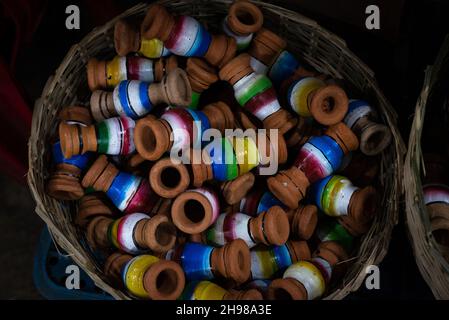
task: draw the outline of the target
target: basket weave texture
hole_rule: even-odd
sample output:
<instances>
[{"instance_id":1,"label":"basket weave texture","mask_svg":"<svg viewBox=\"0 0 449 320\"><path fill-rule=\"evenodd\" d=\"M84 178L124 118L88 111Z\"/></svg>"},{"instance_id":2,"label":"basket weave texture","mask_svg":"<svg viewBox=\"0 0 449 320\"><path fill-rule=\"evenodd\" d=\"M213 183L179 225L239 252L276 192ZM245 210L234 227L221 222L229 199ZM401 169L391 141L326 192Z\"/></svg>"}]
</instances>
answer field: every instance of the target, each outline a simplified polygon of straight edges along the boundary
<instances>
[{"instance_id":1,"label":"basket weave texture","mask_svg":"<svg viewBox=\"0 0 449 320\"><path fill-rule=\"evenodd\" d=\"M439 246L432 233L430 219L424 201L421 178L424 171L423 153L421 146L421 140L423 129L425 125L425 116L432 106L430 102L433 93L437 88L442 79L448 79L449 75L449 36L447 36L443 45L433 66L429 66L426 70L423 88L416 104L414 119L409 138L408 150L404 166L404 181L406 209L406 222L415 257L416 262L423 277L437 299L449 299L449 264L444 258L439 250ZM442 110L446 115L449 110Z\"/></svg>"},{"instance_id":2,"label":"basket weave texture","mask_svg":"<svg viewBox=\"0 0 449 320\"><path fill-rule=\"evenodd\" d=\"M387 252L392 230L397 223L399 200L402 182L402 160L406 150L396 126L396 114L376 83L373 72L348 49L344 41L321 27L315 22L299 14L269 3L252 1L262 9L266 27L276 32L288 42L288 50L320 72L328 74L335 78L346 79L352 90L370 101L378 108L382 121L391 128L393 138L391 144L382 155L380 167L381 197L381 209L369 232L363 236L350 268L338 286L332 289L325 298L330 299L341 299L361 286L366 275L366 266L380 263ZM57 244L67 252L79 266L83 268L99 287L119 299L130 298L126 293L113 288L106 283L101 266L93 258L81 240L84 234L74 226L73 219L76 209L76 204L56 201L45 193L45 182L48 175L50 146L49 139L55 132L57 125L57 113L65 106L77 104L88 104L90 92L87 86L86 67L88 59L92 57L107 59L114 57L113 26L118 19L128 17L142 18L147 9L147 5L141 4L130 9L101 27L95 29L80 42L72 47L53 76L48 81L43 91L41 98L36 101L33 117L32 132L29 142L29 168L28 179L31 190L37 204L36 212L47 224ZM232 1L220 0L196 0L192 1L158 1L174 14L191 15L207 25L210 30L218 32L219 22L225 16Z\"/></svg>"}]
</instances>

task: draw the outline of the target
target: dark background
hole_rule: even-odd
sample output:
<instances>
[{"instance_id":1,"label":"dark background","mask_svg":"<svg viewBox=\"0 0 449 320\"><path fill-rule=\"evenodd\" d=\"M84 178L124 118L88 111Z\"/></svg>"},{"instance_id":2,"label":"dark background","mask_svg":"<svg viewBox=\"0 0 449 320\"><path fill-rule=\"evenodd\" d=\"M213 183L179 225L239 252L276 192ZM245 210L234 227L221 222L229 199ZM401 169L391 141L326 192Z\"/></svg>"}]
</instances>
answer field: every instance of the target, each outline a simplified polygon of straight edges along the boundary
<instances>
[{"instance_id":1,"label":"dark background","mask_svg":"<svg viewBox=\"0 0 449 320\"><path fill-rule=\"evenodd\" d=\"M0 4L0 62L6 67L0 74L3 80L9 79L21 95L29 113L17 115L17 105L5 103L0 90L0 115L4 124L15 123L15 127L6 131L0 131L3 135L0 141L0 156L3 145L12 148L14 171L11 163L0 162L0 224L2 231L0 237L0 299L40 298L32 280L33 256L38 237L44 224L34 212L34 203L26 186L25 175L27 162L26 137L29 131L28 126L34 102L40 95L48 78L56 69L71 46L79 41L96 26L101 25L122 11L139 2L119 0L93 1L81 1L3 0ZM293 1L286 0L272 2L301 13L317 21L327 29L345 39L349 48L367 64L376 74L380 87L399 114L399 126L405 142L407 141L416 101L422 86L425 66L433 63L440 46L449 28L449 1L439 0L423 0L419 1L401 0L370 1L358 0L303 0ZM350 295L349 299L411 298L416 299L432 299L432 295L417 269L405 230L403 213L395 230L389 252L381 266L381 289L369 291L363 288ZM368 31L365 27L365 7L373 3L380 7L381 21L381 30ZM72 3L78 5L81 13L81 30L67 30L65 26L65 8ZM11 18L12 12L16 18L17 24Z\"/></svg>"}]
</instances>

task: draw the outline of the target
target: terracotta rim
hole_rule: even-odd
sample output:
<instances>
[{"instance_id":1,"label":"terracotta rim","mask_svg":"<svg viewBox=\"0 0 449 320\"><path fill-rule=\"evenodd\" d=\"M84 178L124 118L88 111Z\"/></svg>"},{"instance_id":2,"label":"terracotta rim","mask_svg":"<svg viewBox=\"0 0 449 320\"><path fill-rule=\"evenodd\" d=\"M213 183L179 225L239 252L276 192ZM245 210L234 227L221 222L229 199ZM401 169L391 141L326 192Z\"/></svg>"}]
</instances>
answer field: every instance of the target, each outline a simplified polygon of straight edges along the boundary
<instances>
[{"instance_id":1,"label":"terracotta rim","mask_svg":"<svg viewBox=\"0 0 449 320\"><path fill-rule=\"evenodd\" d=\"M149 296L153 300L175 300L180 296L185 286L185 279L184 272L178 264L172 261L166 260L159 260L159 261L150 266L150 268L145 272L143 282L144 280L144 287Z\"/></svg>"},{"instance_id":2,"label":"terracotta rim","mask_svg":"<svg viewBox=\"0 0 449 320\"><path fill-rule=\"evenodd\" d=\"M310 102L310 111L315 120L320 123L324 125L332 125L342 121L346 114L348 110L348 105L349 101L345 92L339 87L335 85L329 85L318 89L314 92ZM331 107L331 103L333 104Z\"/></svg>"},{"instance_id":3,"label":"terracotta rim","mask_svg":"<svg viewBox=\"0 0 449 320\"><path fill-rule=\"evenodd\" d=\"M153 161L161 158L170 148L170 132L168 132L168 128L161 122L165 120L156 119L154 116L148 116L137 121L134 131L134 141L137 151L142 158Z\"/></svg>"},{"instance_id":4,"label":"terracotta rim","mask_svg":"<svg viewBox=\"0 0 449 320\"><path fill-rule=\"evenodd\" d=\"M149 174L149 178L150 184L155 193L162 197L167 198L173 198L180 194L186 190L190 183L190 179L188 171L185 165L173 163L170 158L164 158L155 163L151 169ZM177 181L170 181L168 186L166 179L172 179L168 176L163 176L168 174L170 172L174 173Z\"/></svg>"},{"instance_id":5,"label":"terracotta rim","mask_svg":"<svg viewBox=\"0 0 449 320\"><path fill-rule=\"evenodd\" d=\"M188 191L179 195L174 201L171 208L171 216L174 224L182 231L188 234L197 234L203 232L211 225L213 216L213 208L207 197L200 193L195 191ZM193 207L190 211L187 206L190 201L191 201L201 206L197 208ZM202 217L195 217L195 213L198 214ZM195 218L196 219L192 219L192 214Z\"/></svg>"},{"instance_id":6,"label":"terracotta rim","mask_svg":"<svg viewBox=\"0 0 449 320\"><path fill-rule=\"evenodd\" d=\"M360 149L365 155L372 156L376 155L380 153L390 144L392 136L390 130L385 125L381 124L375 124L371 126L362 131L360 139Z\"/></svg>"},{"instance_id":7,"label":"terracotta rim","mask_svg":"<svg viewBox=\"0 0 449 320\"><path fill-rule=\"evenodd\" d=\"M273 280L268 288L267 295L269 300L307 300L307 292L303 285L296 280L289 278L284 279L277 279Z\"/></svg>"},{"instance_id":8,"label":"terracotta rim","mask_svg":"<svg viewBox=\"0 0 449 320\"><path fill-rule=\"evenodd\" d=\"M263 24L263 15L259 8L251 2L243 1L239 1L233 3L229 9L228 14L227 20L229 28L234 32L239 35L246 35L259 31ZM240 19L242 14L247 15L251 17L252 23L248 24Z\"/></svg>"}]
</instances>

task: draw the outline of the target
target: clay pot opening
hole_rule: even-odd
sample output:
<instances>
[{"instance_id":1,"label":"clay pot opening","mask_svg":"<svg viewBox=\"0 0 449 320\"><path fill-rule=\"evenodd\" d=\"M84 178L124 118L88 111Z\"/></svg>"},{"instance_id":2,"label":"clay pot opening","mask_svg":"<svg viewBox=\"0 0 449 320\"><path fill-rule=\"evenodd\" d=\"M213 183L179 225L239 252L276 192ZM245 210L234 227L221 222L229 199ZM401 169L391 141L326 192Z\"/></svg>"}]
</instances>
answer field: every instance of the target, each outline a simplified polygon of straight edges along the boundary
<instances>
[{"instance_id":1,"label":"clay pot opening","mask_svg":"<svg viewBox=\"0 0 449 320\"><path fill-rule=\"evenodd\" d=\"M179 172L176 168L172 167L166 167L161 171L160 180L161 182L166 188L171 189L175 188L179 185L181 178L181 176Z\"/></svg>"},{"instance_id":2,"label":"clay pot opening","mask_svg":"<svg viewBox=\"0 0 449 320\"><path fill-rule=\"evenodd\" d=\"M213 215L213 209L208 199L200 193L193 191L189 191L176 198L172 206L172 211L171 211L173 223L182 231L189 234L198 234L204 231L210 226Z\"/></svg>"},{"instance_id":3,"label":"clay pot opening","mask_svg":"<svg viewBox=\"0 0 449 320\"><path fill-rule=\"evenodd\" d=\"M177 274L174 270L168 269L161 271L156 277L156 287L160 294L164 296L170 295L171 294L177 289L178 285L178 279Z\"/></svg>"},{"instance_id":4,"label":"clay pot opening","mask_svg":"<svg viewBox=\"0 0 449 320\"><path fill-rule=\"evenodd\" d=\"M384 150L387 147L391 140L391 134L389 130L386 126L382 125L375 125L370 127L366 130L362 132L360 142L360 148L363 153L370 156L378 154Z\"/></svg>"},{"instance_id":5,"label":"clay pot opening","mask_svg":"<svg viewBox=\"0 0 449 320\"><path fill-rule=\"evenodd\" d=\"M173 241L173 238L176 237L176 230L175 228L172 224L168 222L164 222L157 226L155 233L155 237L158 244L163 247L169 246Z\"/></svg>"},{"instance_id":6,"label":"clay pot opening","mask_svg":"<svg viewBox=\"0 0 449 320\"><path fill-rule=\"evenodd\" d=\"M310 111L315 120L320 123L324 125L330 125L335 124L339 122L343 119L347 112L348 108L348 99L345 92L339 87L334 85L329 85L316 90L309 96L310 102Z\"/></svg>"},{"instance_id":7,"label":"clay pot opening","mask_svg":"<svg viewBox=\"0 0 449 320\"><path fill-rule=\"evenodd\" d=\"M184 206L184 211L186 218L195 224L201 222L205 217L205 210L203 206L199 201L192 199L186 202Z\"/></svg>"},{"instance_id":8,"label":"clay pot opening","mask_svg":"<svg viewBox=\"0 0 449 320\"><path fill-rule=\"evenodd\" d=\"M141 131L140 139L142 140L142 144L146 150L147 152L151 153L155 151L157 144L157 142L152 126L142 126Z\"/></svg>"},{"instance_id":9,"label":"clay pot opening","mask_svg":"<svg viewBox=\"0 0 449 320\"><path fill-rule=\"evenodd\" d=\"M271 297L275 300L293 300L293 299L289 291L284 288L280 287L276 287L278 288L273 288L271 292Z\"/></svg>"},{"instance_id":10,"label":"clay pot opening","mask_svg":"<svg viewBox=\"0 0 449 320\"><path fill-rule=\"evenodd\" d=\"M228 17L228 23L230 28L236 33L242 35L246 35L251 33L256 32L262 27L263 21L263 17L262 13L258 7L250 2L243 1L241 2L236 2L230 7Z\"/></svg>"},{"instance_id":11,"label":"clay pot opening","mask_svg":"<svg viewBox=\"0 0 449 320\"><path fill-rule=\"evenodd\" d=\"M181 294L185 284L185 280L183 270L179 265L172 261L164 260L160 260L153 265L145 272L144 279L144 287L151 299L156 300L175 300Z\"/></svg>"},{"instance_id":12,"label":"clay pot opening","mask_svg":"<svg viewBox=\"0 0 449 320\"><path fill-rule=\"evenodd\" d=\"M166 198L173 198L177 196L186 190L190 182L189 174L186 167L182 164L176 164L172 163L170 158L166 158L159 161L154 165L150 171L149 178L151 186L156 193L160 196Z\"/></svg>"}]
</instances>

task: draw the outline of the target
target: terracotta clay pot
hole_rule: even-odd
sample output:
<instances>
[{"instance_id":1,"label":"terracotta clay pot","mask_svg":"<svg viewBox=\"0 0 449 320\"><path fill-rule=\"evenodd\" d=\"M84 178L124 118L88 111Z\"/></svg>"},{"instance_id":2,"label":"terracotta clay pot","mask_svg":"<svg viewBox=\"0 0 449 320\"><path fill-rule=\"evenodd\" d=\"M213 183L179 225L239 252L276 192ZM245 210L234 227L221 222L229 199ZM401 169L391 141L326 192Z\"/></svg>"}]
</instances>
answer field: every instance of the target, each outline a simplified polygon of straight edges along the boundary
<instances>
[{"instance_id":1,"label":"terracotta clay pot","mask_svg":"<svg viewBox=\"0 0 449 320\"><path fill-rule=\"evenodd\" d=\"M263 15L259 8L255 5L248 1L238 1L233 3L229 9L227 19L227 24L231 31L232 31L238 35L247 35L259 31L263 24Z\"/></svg>"},{"instance_id":2,"label":"terracotta clay pot","mask_svg":"<svg viewBox=\"0 0 449 320\"><path fill-rule=\"evenodd\" d=\"M307 300L308 298L307 292L303 284L295 279L291 278L285 278L283 279L276 279L272 281L269 287L267 292L267 296L269 300Z\"/></svg>"},{"instance_id":3,"label":"terracotta clay pot","mask_svg":"<svg viewBox=\"0 0 449 320\"><path fill-rule=\"evenodd\" d=\"M176 197L171 208L171 216L174 224L182 231L188 234L199 234L205 230L214 223L218 216L220 211L218 197L210 188L200 188L186 191Z\"/></svg>"},{"instance_id":4,"label":"terracotta clay pot","mask_svg":"<svg viewBox=\"0 0 449 320\"><path fill-rule=\"evenodd\" d=\"M304 206L300 206L296 209L293 209L286 212L290 225L290 233L300 239L309 240L313 234L315 230L316 226L318 222L318 211L316 206L312 205L308 205Z\"/></svg>"},{"instance_id":5,"label":"terracotta clay pot","mask_svg":"<svg viewBox=\"0 0 449 320\"><path fill-rule=\"evenodd\" d=\"M349 232L352 236L359 236L367 232L370 226L372 220L376 214L378 209L378 199L376 190L373 187L369 186L355 191L350 200L348 210L348 215L339 217L339 221Z\"/></svg>"},{"instance_id":6,"label":"terracotta clay pot","mask_svg":"<svg viewBox=\"0 0 449 320\"><path fill-rule=\"evenodd\" d=\"M263 296L262 295L259 291L255 289L243 290L238 290L230 289L225 295L223 299L224 300L263 300Z\"/></svg>"},{"instance_id":7,"label":"terracotta clay pot","mask_svg":"<svg viewBox=\"0 0 449 320\"><path fill-rule=\"evenodd\" d=\"M150 264L139 265L137 266L132 264L135 259L144 259L144 256L139 256L133 259L130 255L114 254L107 259L104 269L105 275L118 281L120 276L124 279L128 279L126 275L122 275L123 272L132 272L138 274L138 278L133 278L133 283L126 283L124 284L131 292L137 288L139 294L143 294L142 289L150 300L175 300L180 296L185 285L185 278L182 268L176 263L172 261L152 259L157 261ZM139 298L145 298L143 295ZM124 267L128 264L127 268Z\"/></svg>"},{"instance_id":8,"label":"terracotta clay pot","mask_svg":"<svg viewBox=\"0 0 449 320\"><path fill-rule=\"evenodd\" d=\"M80 184L80 177L83 171L86 167L91 157L90 153L82 156L73 157L66 157L62 154L63 152L61 143L56 142L53 146L52 153L53 159L55 166L46 185L46 192L52 197L59 200L78 200L83 196L84 192ZM68 106L70 107L63 108L58 115L59 120L65 125L68 126L77 127L77 125L85 126L92 123L92 118L88 109L80 106Z\"/></svg>"},{"instance_id":9,"label":"terracotta clay pot","mask_svg":"<svg viewBox=\"0 0 449 320\"><path fill-rule=\"evenodd\" d=\"M248 172L241 176L240 176L233 180L224 182L220 186L222 194L225 200L228 204L233 205L239 203L253 186L255 181L254 175L250 172Z\"/></svg>"},{"instance_id":10,"label":"terracotta clay pot","mask_svg":"<svg viewBox=\"0 0 449 320\"><path fill-rule=\"evenodd\" d=\"M251 258L249 249L246 243L240 239L236 239L220 248L213 249L210 260L212 269L214 273L228 279L232 279L238 283L243 283L248 280L250 273Z\"/></svg>"},{"instance_id":11,"label":"terracotta clay pot","mask_svg":"<svg viewBox=\"0 0 449 320\"><path fill-rule=\"evenodd\" d=\"M179 18L175 19L164 7L158 4L153 4L149 8L141 26L141 34L147 39L158 38L166 44L166 41L174 37L182 38L183 34L178 34L182 28L176 28L177 24L181 23ZM237 48L236 42L234 38L223 35L213 36L207 50L204 54L204 58L212 65L221 67L225 63L231 59L235 55ZM182 54L181 52L177 52L175 47L166 47L177 55ZM196 39L189 39L183 38L183 41L193 41Z\"/></svg>"},{"instance_id":12,"label":"terracotta clay pot","mask_svg":"<svg viewBox=\"0 0 449 320\"><path fill-rule=\"evenodd\" d=\"M304 198L307 189L310 184L327 176L314 175L314 167L324 165L314 160L309 162L310 158L316 158L307 156L307 153L303 153L303 147L299 150L295 165L286 170L282 170L276 175L268 179L267 183L270 190L273 194L287 206L292 209L297 208L300 200ZM323 133L332 138L339 146L341 150L334 155L341 157L341 151L346 154L357 149L358 145L358 141L355 135L345 124L341 122L330 127Z\"/></svg>"},{"instance_id":13,"label":"terracotta clay pot","mask_svg":"<svg viewBox=\"0 0 449 320\"><path fill-rule=\"evenodd\" d=\"M272 65L277 57L286 47L286 41L273 32L267 29L263 28L258 31L254 39L253 40L248 52L249 54L262 63L268 68Z\"/></svg>"},{"instance_id":14,"label":"terracotta clay pot","mask_svg":"<svg viewBox=\"0 0 449 320\"><path fill-rule=\"evenodd\" d=\"M219 74L220 79L228 82L234 86L235 96L240 105L256 116L261 121L266 129L280 129L281 136L290 130L296 125L297 121L288 111L280 107L274 88L272 88L271 82L265 75L256 75L250 65L250 56L246 53L242 53L230 61L220 69ZM249 77L263 77L258 81L241 83L241 80ZM245 92L252 89L255 94L247 99L242 100L245 96ZM267 88L261 91L257 86L263 86ZM273 110L273 105L279 106Z\"/></svg>"},{"instance_id":15,"label":"terracotta clay pot","mask_svg":"<svg viewBox=\"0 0 449 320\"><path fill-rule=\"evenodd\" d=\"M206 62L204 60L197 58L187 58L186 71L193 91L199 93L205 91L212 84L218 81L218 78L216 70Z\"/></svg>"},{"instance_id":16,"label":"terracotta clay pot","mask_svg":"<svg viewBox=\"0 0 449 320\"><path fill-rule=\"evenodd\" d=\"M274 206L269 209L265 212L263 212L256 217L251 219L249 223L249 230L255 242L262 243L266 245L282 245L288 240L289 236L289 223L284 211L278 206Z\"/></svg>"},{"instance_id":17,"label":"terracotta clay pot","mask_svg":"<svg viewBox=\"0 0 449 320\"><path fill-rule=\"evenodd\" d=\"M114 43L116 51L119 56L125 56L132 52L137 52L140 47L141 38L138 29L126 21L121 19L115 23L114 28Z\"/></svg>"},{"instance_id":18,"label":"terracotta clay pot","mask_svg":"<svg viewBox=\"0 0 449 320\"><path fill-rule=\"evenodd\" d=\"M182 164L175 164L169 157L158 160L152 167L149 174L149 181L151 186L155 193L164 198L174 198L186 190L190 183L189 173L186 167Z\"/></svg>"}]
</instances>

